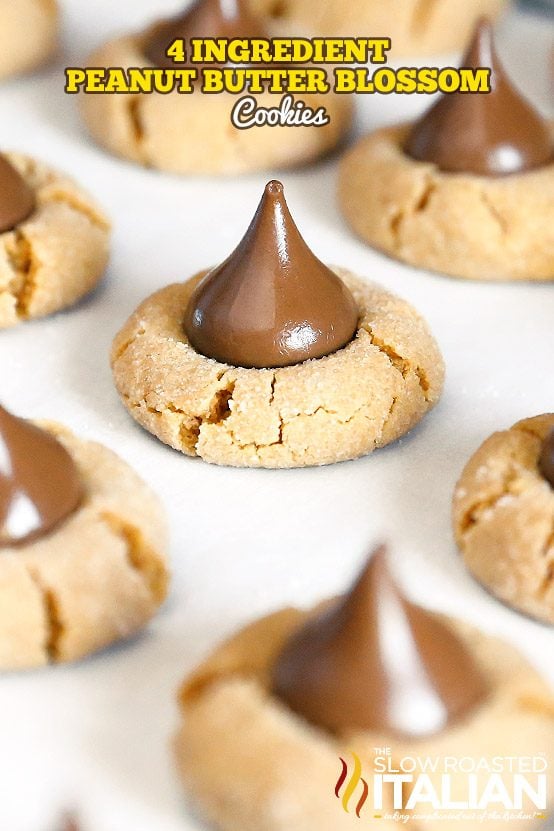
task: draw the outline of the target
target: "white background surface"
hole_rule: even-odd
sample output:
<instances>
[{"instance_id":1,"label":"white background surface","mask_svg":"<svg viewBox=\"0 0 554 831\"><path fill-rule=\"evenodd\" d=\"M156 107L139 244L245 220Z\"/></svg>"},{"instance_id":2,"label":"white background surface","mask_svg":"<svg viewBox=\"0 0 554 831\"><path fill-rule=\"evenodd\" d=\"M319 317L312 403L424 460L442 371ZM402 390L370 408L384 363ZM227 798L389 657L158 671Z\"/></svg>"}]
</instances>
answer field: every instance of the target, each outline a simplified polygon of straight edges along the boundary
<instances>
[{"instance_id":1,"label":"white background surface","mask_svg":"<svg viewBox=\"0 0 554 831\"><path fill-rule=\"evenodd\" d=\"M176 723L175 691L182 677L210 647L245 621L288 603L307 604L343 588L375 541L390 540L401 580L416 600L460 615L516 643L554 683L554 632L514 614L488 597L465 573L452 541L449 518L452 488L468 456L488 434L523 417L554 409L554 285L475 285L409 269L384 258L353 238L338 214L334 200L336 158L297 172L283 174L289 204L304 235L321 259L340 264L380 282L411 300L430 322L445 355L449 376L441 404L407 439L366 459L325 468L283 472L221 469L179 456L134 425L119 403L112 384L107 355L112 336L141 299L156 289L225 258L245 230L269 174L228 181L171 178L112 159L91 144L78 122L74 100L63 95L62 66L80 64L89 50L117 30L136 27L179 4L154 0L65 0L65 52L57 66L39 75L3 85L0 90L0 146L29 152L73 174L102 201L114 221L113 254L106 282L91 298L69 313L0 334L0 398L20 415L60 419L80 434L112 446L152 484L167 505L171 525L174 578L170 600L145 635L75 666L2 677L0 681L0 831L52 831L63 808L78 809L85 831L186 831L201 828L188 814L172 765L169 742ZM547 76L554 31L544 20L511 16L499 29L499 47L511 71L543 109L553 100ZM367 128L421 110L428 101L414 97L362 99L360 122Z\"/></svg>"}]
</instances>

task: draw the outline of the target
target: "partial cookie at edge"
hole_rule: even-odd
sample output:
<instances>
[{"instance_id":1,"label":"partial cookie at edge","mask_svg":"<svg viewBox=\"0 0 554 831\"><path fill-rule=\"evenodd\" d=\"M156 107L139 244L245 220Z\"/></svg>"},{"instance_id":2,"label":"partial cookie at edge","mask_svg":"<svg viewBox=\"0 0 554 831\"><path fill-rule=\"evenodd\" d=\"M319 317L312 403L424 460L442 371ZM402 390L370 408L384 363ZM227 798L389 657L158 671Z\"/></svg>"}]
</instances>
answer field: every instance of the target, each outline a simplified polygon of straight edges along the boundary
<instances>
[{"instance_id":1,"label":"partial cookie at edge","mask_svg":"<svg viewBox=\"0 0 554 831\"><path fill-rule=\"evenodd\" d=\"M463 623L445 618L472 649L490 686L490 697L473 716L442 734L417 742L396 741L390 736L364 733L332 737L296 716L269 692L271 669L285 642L311 613L293 609L285 609L251 624L217 649L186 680L180 693L182 723L175 744L178 765L186 788L202 814L222 831L284 831L293 827L305 831L333 831L361 824L353 811L347 816L333 791L340 772L339 756L349 760L352 750L364 761L364 777L371 773L370 761L376 747L392 747L392 758L397 762L405 756L475 758L540 753L554 744L554 696L549 688L514 648ZM452 800L467 798L467 778L452 778ZM412 822L417 831L426 831L443 826L444 822ZM456 820L462 831L474 831L474 820ZM490 821L485 826L488 831L500 831L504 824ZM537 826L516 823L514 829ZM439 773L434 785L440 793Z\"/></svg>"},{"instance_id":2,"label":"partial cookie at edge","mask_svg":"<svg viewBox=\"0 0 554 831\"><path fill-rule=\"evenodd\" d=\"M23 321L48 315L71 306L94 288L103 276L108 261L110 224L94 200L70 178L27 156L10 152L7 157L35 191L37 203L34 213L13 230L0 235L0 329L13 326Z\"/></svg>"},{"instance_id":3,"label":"partial cookie at edge","mask_svg":"<svg viewBox=\"0 0 554 831\"><path fill-rule=\"evenodd\" d=\"M39 67L51 57L57 48L59 37L59 7L56 0L0 0L0 18L2 22L0 29L0 79L23 73Z\"/></svg>"},{"instance_id":4,"label":"partial cookie at edge","mask_svg":"<svg viewBox=\"0 0 554 831\"><path fill-rule=\"evenodd\" d=\"M136 632L150 620L166 595L168 578L166 555L167 531L163 511L157 498L128 465L104 446L79 439L58 425L39 424L56 435L73 456L82 474L87 493L85 503L55 531L36 542L15 548L4 548L0 554L0 668L14 669L75 660Z\"/></svg>"},{"instance_id":5,"label":"partial cookie at edge","mask_svg":"<svg viewBox=\"0 0 554 831\"><path fill-rule=\"evenodd\" d=\"M456 540L470 571L490 592L509 605L531 616L554 624L554 491L538 470L538 460L544 439L554 426L554 415L546 414L518 422L508 430L492 434L468 461L455 490L453 504L453 521Z\"/></svg>"}]
</instances>

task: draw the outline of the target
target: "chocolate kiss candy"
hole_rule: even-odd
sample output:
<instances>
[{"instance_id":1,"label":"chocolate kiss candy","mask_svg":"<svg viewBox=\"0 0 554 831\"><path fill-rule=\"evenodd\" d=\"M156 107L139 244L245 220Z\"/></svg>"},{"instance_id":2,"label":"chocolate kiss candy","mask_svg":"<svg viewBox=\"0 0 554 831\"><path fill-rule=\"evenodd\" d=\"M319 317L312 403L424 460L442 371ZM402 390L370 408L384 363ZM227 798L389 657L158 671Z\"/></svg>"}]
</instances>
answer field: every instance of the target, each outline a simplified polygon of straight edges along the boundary
<instances>
[{"instance_id":1,"label":"chocolate kiss candy","mask_svg":"<svg viewBox=\"0 0 554 831\"><path fill-rule=\"evenodd\" d=\"M173 68L177 65L166 53L169 46L177 39L184 39L187 45L187 59L190 55L190 38L256 38L265 36L259 21L250 15L246 8L243 0L199 0L193 6L180 15L155 25L149 30L143 47L143 51L148 60L156 66ZM195 66L187 60L187 66Z\"/></svg>"},{"instance_id":2,"label":"chocolate kiss candy","mask_svg":"<svg viewBox=\"0 0 554 831\"><path fill-rule=\"evenodd\" d=\"M554 428L546 438L543 444L539 460L539 468L542 475L554 489Z\"/></svg>"},{"instance_id":3,"label":"chocolate kiss candy","mask_svg":"<svg viewBox=\"0 0 554 831\"><path fill-rule=\"evenodd\" d=\"M25 543L46 535L77 509L84 496L82 481L73 459L57 439L25 420L14 416L0 406L0 547Z\"/></svg>"},{"instance_id":4,"label":"chocolate kiss candy","mask_svg":"<svg viewBox=\"0 0 554 831\"><path fill-rule=\"evenodd\" d=\"M35 208L35 199L34 192L19 173L4 156L0 154L0 234L12 230L31 215Z\"/></svg>"},{"instance_id":5,"label":"chocolate kiss candy","mask_svg":"<svg viewBox=\"0 0 554 831\"><path fill-rule=\"evenodd\" d=\"M477 707L487 694L481 673L463 643L438 617L408 602L400 593L388 569L385 548L380 548L375 553L350 592L301 628L286 645L275 666L273 676L274 691L289 707L314 724L338 733L366 730L406 737L421 737L439 732Z\"/></svg>"},{"instance_id":6,"label":"chocolate kiss candy","mask_svg":"<svg viewBox=\"0 0 554 831\"><path fill-rule=\"evenodd\" d=\"M327 355L341 348L351 341L357 329L358 311L353 297L343 282L312 253L300 234L289 212L281 183L273 181L268 183L252 223L236 249L223 264L213 269L200 283L191 297L185 314L184 329L190 342L198 352L224 363L246 367L282 367Z\"/></svg>"},{"instance_id":7,"label":"chocolate kiss candy","mask_svg":"<svg viewBox=\"0 0 554 831\"><path fill-rule=\"evenodd\" d=\"M491 22L484 19L478 24L472 43L462 62L464 68L491 67L491 92L487 94L457 93L443 95L413 128L405 146L406 153L417 160L435 163L442 171L471 173L486 176L516 173L533 169L553 161L553 141L547 124L537 111L518 91L507 76L495 50Z\"/></svg>"}]
</instances>

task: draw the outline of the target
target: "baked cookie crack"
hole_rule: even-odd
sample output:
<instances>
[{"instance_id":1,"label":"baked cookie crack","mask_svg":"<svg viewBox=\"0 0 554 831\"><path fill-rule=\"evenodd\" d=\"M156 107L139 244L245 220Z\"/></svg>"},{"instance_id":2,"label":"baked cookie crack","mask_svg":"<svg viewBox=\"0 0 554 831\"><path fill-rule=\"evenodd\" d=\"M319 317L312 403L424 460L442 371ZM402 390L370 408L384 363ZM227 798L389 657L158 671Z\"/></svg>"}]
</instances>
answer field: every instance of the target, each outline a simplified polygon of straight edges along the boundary
<instances>
[{"instance_id":1,"label":"baked cookie crack","mask_svg":"<svg viewBox=\"0 0 554 831\"><path fill-rule=\"evenodd\" d=\"M101 520L105 523L113 534L121 539L125 544L128 563L132 569L140 575L154 600L161 603L166 596L168 584L168 574L163 564L157 556L153 548L149 546L140 530L133 524L110 512L104 511L100 516Z\"/></svg>"},{"instance_id":2,"label":"baked cookie crack","mask_svg":"<svg viewBox=\"0 0 554 831\"><path fill-rule=\"evenodd\" d=\"M520 472L515 468L510 468L505 474L494 493L486 499L478 500L469 507L461 518L459 523L460 535L465 536L479 521L485 515L489 513L493 513L503 500L510 497L516 497L521 494L520 480L521 482Z\"/></svg>"},{"instance_id":3,"label":"baked cookie crack","mask_svg":"<svg viewBox=\"0 0 554 831\"><path fill-rule=\"evenodd\" d=\"M391 216L389 222L390 232L392 237L394 249L398 251L402 246L402 241L401 237L403 224L408 219L416 216L425 212L429 206L431 199L437 188L437 184L433 177L429 174L422 179L422 190L412 204L408 206L396 207Z\"/></svg>"},{"instance_id":4,"label":"baked cookie crack","mask_svg":"<svg viewBox=\"0 0 554 831\"><path fill-rule=\"evenodd\" d=\"M489 196L486 191L480 191L480 197L483 205L493 221L498 228L500 235L503 237L507 235L509 230L508 223Z\"/></svg>"},{"instance_id":5,"label":"baked cookie crack","mask_svg":"<svg viewBox=\"0 0 554 831\"><path fill-rule=\"evenodd\" d=\"M546 537L542 552L542 556L545 561L545 572L539 592L541 597L545 597L553 587L554 583L554 516L553 516L550 529Z\"/></svg>"},{"instance_id":6,"label":"baked cookie crack","mask_svg":"<svg viewBox=\"0 0 554 831\"><path fill-rule=\"evenodd\" d=\"M199 419L200 427L205 421L211 424L219 424L224 421L231 415L234 403L233 398L235 387L235 380L232 376L224 385L217 390L210 405L208 417L205 419ZM226 370L217 378L218 382L224 381L225 377L228 374Z\"/></svg>"},{"instance_id":7,"label":"baked cookie crack","mask_svg":"<svg viewBox=\"0 0 554 831\"><path fill-rule=\"evenodd\" d=\"M398 354L394 348L375 335L370 323L363 322L362 326L369 336L371 343L379 349L389 360L393 368L397 370L402 376L405 379L411 367L408 361Z\"/></svg>"},{"instance_id":8,"label":"baked cookie crack","mask_svg":"<svg viewBox=\"0 0 554 831\"><path fill-rule=\"evenodd\" d=\"M15 274L8 290L15 299L15 310L18 318L23 319L27 318L35 289L35 275L40 265L34 256L31 244L20 229L13 232L11 240L6 243L6 251L10 265Z\"/></svg>"},{"instance_id":9,"label":"baked cookie crack","mask_svg":"<svg viewBox=\"0 0 554 831\"><path fill-rule=\"evenodd\" d=\"M127 103L127 112L130 126L130 130L135 146L135 150L143 163L147 162L144 152L144 147L145 131L141 113L141 95L131 95Z\"/></svg>"},{"instance_id":10,"label":"baked cookie crack","mask_svg":"<svg viewBox=\"0 0 554 831\"><path fill-rule=\"evenodd\" d=\"M130 337L122 343L114 355L114 360L118 360L124 356L127 351L135 342L135 341L146 333L145 327L140 327L137 331L133 333L131 337Z\"/></svg>"},{"instance_id":11,"label":"baked cookie crack","mask_svg":"<svg viewBox=\"0 0 554 831\"><path fill-rule=\"evenodd\" d=\"M364 322L362 326L369 336L372 344L377 347L380 351L386 355L394 369L395 369L401 374L403 379L406 380L410 372L414 372L426 402L429 402L430 383L425 369L419 365L413 366L408 359L404 358L396 351L394 347L388 344L382 339L376 336L370 324Z\"/></svg>"},{"instance_id":12,"label":"baked cookie crack","mask_svg":"<svg viewBox=\"0 0 554 831\"><path fill-rule=\"evenodd\" d=\"M279 421L278 428L278 440L272 444L283 444L283 434L285 423L280 408L274 406L275 398L275 389L277 378L277 372L274 372L270 388L269 407L277 411L278 421Z\"/></svg>"},{"instance_id":13,"label":"baked cookie crack","mask_svg":"<svg viewBox=\"0 0 554 831\"><path fill-rule=\"evenodd\" d=\"M59 645L64 633L64 626L62 620L59 602L54 591L50 588L46 587L40 577L37 571L30 566L26 566L26 571L30 579L35 586L41 598L44 614L44 619L45 633L43 650L49 664L50 663L56 663L60 657Z\"/></svg>"},{"instance_id":14,"label":"baked cookie crack","mask_svg":"<svg viewBox=\"0 0 554 831\"><path fill-rule=\"evenodd\" d=\"M61 189L51 189L48 193L45 203L55 203L64 204L72 210L88 219L92 226L107 232L110 230L110 224L94 207L90 202L86 202L80 198L78 194Z\"/></svg>"}]
</instances>

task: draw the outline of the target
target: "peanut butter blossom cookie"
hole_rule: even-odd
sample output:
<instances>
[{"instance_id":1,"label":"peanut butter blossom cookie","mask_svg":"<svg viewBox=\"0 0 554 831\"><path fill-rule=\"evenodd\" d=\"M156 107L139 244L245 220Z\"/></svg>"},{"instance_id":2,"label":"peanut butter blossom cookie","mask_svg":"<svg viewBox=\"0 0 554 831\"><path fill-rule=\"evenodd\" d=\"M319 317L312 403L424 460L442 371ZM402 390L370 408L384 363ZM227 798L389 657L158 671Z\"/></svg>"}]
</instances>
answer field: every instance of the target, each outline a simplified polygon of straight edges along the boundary
<instances>
[{"instance_id":1,"label":"peanut butter blossom cookie","mask_svg":"<svg viewBox=\"0 0 554 831\"><path fill-rule=\"evenodd\" d=\"M554 154L553 129L512 84L496 54L490 22L481 21L461 65L472 68L490 67L491 92L486 94L453 93L444 96L415 124L383 128L365 137L347 153L340 167L339 199L342 210L354 230L371 245L414 266L470 279L511 280L545 280L554 278L554 224L551 217L554 200Z\"/></svg>"},{"instance_id":2,"label":"peanut butter blossom cookie","mask_svg":"<svg viewBox=\"0 0 554 831\"><path fill-rule=\"evenodd\" d=\"M404 758L482 758L533 755L548 749L549 765L554 761L554 694L512 647L452 618L427 611L406 599L391 574L384 550L377 550L348 593L308 611L287 608L253 623L218 649L184 682L180 695L183 720L176 743L177 759L186 788L204 817L222 831L287 831L294 829L325 831L360 827L360 821L380 813L379 826L398 827L381 816L393 811L392 788L383 788L383 805L372 805L379 783L371 763L377 747L391 747L391 769L396 771ZM337 798L348 785L341 774L341 760L351 760L353 752L364 762L363 778L346 814ZM436 827L427 803L407 803L417 784L404 788L404 814L430 815L430 820L412 816L409 825L419 831ZM468 801L468 776L459 770L450 776L450 801ZM456 811L456 825L463 831L475 830L474 810ZM441 795L443 770L428 771L429 786ZM475 774L475 786L481 795L490 775L482 770ZM514 829L537 828L541 822L515 819ZM492 819L483 823L485 830L503 827ZM359 800L364 782L367 806Z\"/></svg>"},{"instance_id":3,"label":"peanut butter blossom cookie","mask_svg":"<svg viewBox=\"0 0 554 831\"><path fill-rule=\"evenodd\" d=\"M173 448L213 463L253 467L295 467L329 463L361 456L398 438L415 425L440 397L444 371L440 352L423 319L404 301L340 268L328 268L309 249L289 213L281 183L273 181L266 186L261 202L244 238L224 263L181 284L170 285L145 300L116 337L111 355L115 384L125 406L140 424Z\"/></svg>"},{"instance_id":4,"label":"peanut butter blossom cookie","mask_svg":"<svg viewBox=\"0 0 554 831\"><path fill-rule=\"evenodd\" d=\"M348 97L331 94L298 94L294 100L315 112L324 107L331 122L323 126L310 125L299 128L266 125L242 129L232 126L231 115L234 106L242 95L229 93L201 94L201 79L192 94L181 94L176 89L168 93L118 95L86 94L81 95L81 109L85 122L93 137L102 145L116 154L142 164L177 173L235 174L273 167L291 167L307 163L333 148L350 126L352 107ZM192 6L172 19L155 24L142 33L127 35L107 43L88 59L89 66L133 68L138 67L190 68L190 39L195 38L269 38L262 20L252 17L243 0L198 0ZM177 39L182 39L186 45L186 62L174 63L167 55L167 49ZM258 108L279 108L282 96L265 92L254 95Z\"/></svg>"},{"instance_id":5,"label":"peanut butter blossom cookie","mask_svg":"<svg viewBox=\"0 0 554 831\"><path fill-rule=\"evenodd\" d=\"M55 51L58 44L59 26L59 8L56 0L0 0L0 79L32 70L45 62Z\"/></svg>"},{"instance_id":6,"label":"peanut butter blossom cookie","mask_svg":"<svg viewBox=\"0 0 554 831\"><path fill-rule=\"evenodd\" d=\"M379 0L329 0L322 3L317 0L248 0L254 12L269 16L274 25L288 34L293 30L297 36L305 34L332 37L366 37L370 35L390 38L392 46L391 53L395 57L445 54L463 47L478 17L484 14L495 15L506 6L505 0L435 0L429 3L418 0L398 0L394 2Z\"/></svg>"},{"instance_id":7,"label":"peanut butter blossom cookie","mask_svg":"<svg viewBox=\"0 0 554 831\"><path fill-rule=\"evenodd\" d=\"M477 451L465 467L454 494L453 515L456 540L471 572L490 592L511 606L539 620L554 623L554 414L546 414L518 422L511 429L493 434Z\"/></svg>"},{"instance_id":8,"label":"peanut butter blossom cookie","mask_svg":"<svg viewBox=\"0 0 554 831\"><path fill-rule=\"evenodd\" d=\"M105 446L81 440L55 424L36 424L16 417L0 406L0 669L15 669L74 660L136 632L146 624L165 597L167 583L165 518L156 498L132 470Z\"/></svg>"},{"instance_id":9,"label":"peanut butter blossom cookie","mask_svg":"<svg viewBox=\"0 0 554 831\"><path fill-rule=\"evenodd\" d=\"M91 198L70 179L29 157L11 154L0 154L0 329L12 326L29 319L44 316L72 305L96 286L104 272L108 258L110 226L103 213Z\"/></svg>"}]
</instances>

